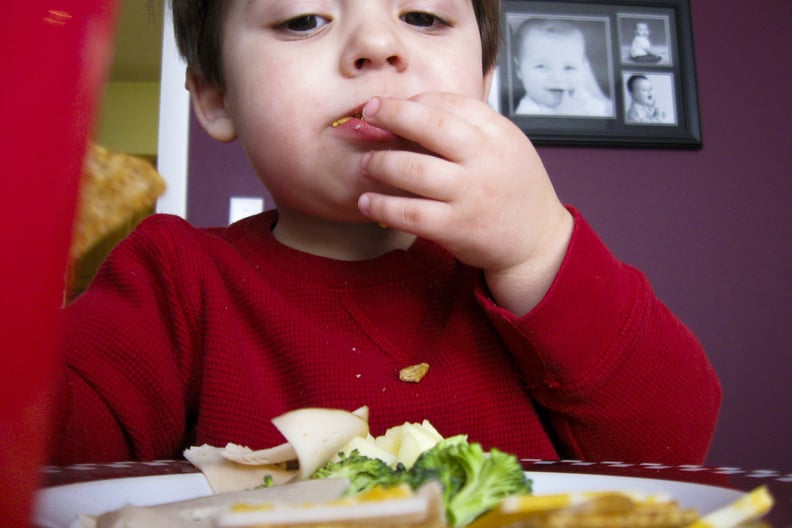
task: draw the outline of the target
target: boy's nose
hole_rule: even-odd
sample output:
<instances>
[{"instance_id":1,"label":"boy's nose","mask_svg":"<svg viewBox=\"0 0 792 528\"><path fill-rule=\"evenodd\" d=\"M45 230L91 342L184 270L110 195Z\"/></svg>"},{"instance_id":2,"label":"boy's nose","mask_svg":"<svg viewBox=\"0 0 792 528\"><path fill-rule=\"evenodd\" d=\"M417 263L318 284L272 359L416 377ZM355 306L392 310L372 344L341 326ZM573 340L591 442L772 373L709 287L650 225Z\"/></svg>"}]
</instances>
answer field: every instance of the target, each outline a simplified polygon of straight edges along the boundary
<instances>
[{"instance_id":1,"label":"boy's nose","mask_svg":"<svg viewBox=\"0 0 792 528\"><path fill-rule=\"evenodd\" d=\"M368 71L386 68L392 69L397 72L402 72L406 70L409 64L409 59L394 29L384 24L369 24L350 33L347 45L342 57L342 68L344 75L352 77Z\"/></svg>"}]
</instances>

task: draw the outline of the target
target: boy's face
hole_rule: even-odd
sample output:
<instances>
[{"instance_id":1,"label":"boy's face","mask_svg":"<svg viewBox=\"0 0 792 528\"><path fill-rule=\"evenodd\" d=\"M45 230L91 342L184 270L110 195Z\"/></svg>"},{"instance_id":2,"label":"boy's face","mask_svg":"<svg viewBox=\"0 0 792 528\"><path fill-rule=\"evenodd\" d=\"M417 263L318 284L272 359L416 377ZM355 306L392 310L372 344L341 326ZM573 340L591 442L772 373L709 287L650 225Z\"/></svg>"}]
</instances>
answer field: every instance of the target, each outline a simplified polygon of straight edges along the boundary
<instances>
[{"instance_id":1,"label":"boy's face","mask_svg":"<svg viewBox=\"0 0 792 528\"><path fill-rule=\"evenodd\" d=\"M649 28L647 24L645 23L637 23L635 32L637 36L644 37L648 37L650 34Z\"/></svg>"},{"instance_id":2,"label":"boy's face","mask_svg":"<svg viewBox=\"0 0 792 528\"><path fill-rule=\"evenodd\" d=\"M632 96L637 103L649 106L654 104L653 88L651 82L646 79L639 79L633 84Z\"/></svg>"},{"instance_id":3,"label":"boy's face","mask_svg":"<svg viewBox=\"0 0 792 528\"><path fill-rule=\"evenodd\" d=\"M586 62L584 41L581 36L569 34L565 35L536 31L530 31L523 41L520 55L517 59L517 76L521 81L527 95L535 101L549 107L556 107L561 103L565 92L572 92L579 86Z\"/></svg>"},{"instance_id":4,"label":"boy's face","mask_svg":"<svg viewBox=\"0 0 792 528\"><path fill-rule=\"evenodd\" d=\"M334 221L364 221L355 204L362 191L377 189L374 183L361 177L360 167L363 156L373 149L404 149L420 151L420 147L355 118L335 127L332 123L356 113L373 96L407 98L428 91L454 92L485 100L489 78L483 75L480 37L471 0L228 0L223 42L224 90L203 98L215 116L203 124L216 139L229 140L238 136L251 162L280 209Z\"/></svg>"}]
</instances>

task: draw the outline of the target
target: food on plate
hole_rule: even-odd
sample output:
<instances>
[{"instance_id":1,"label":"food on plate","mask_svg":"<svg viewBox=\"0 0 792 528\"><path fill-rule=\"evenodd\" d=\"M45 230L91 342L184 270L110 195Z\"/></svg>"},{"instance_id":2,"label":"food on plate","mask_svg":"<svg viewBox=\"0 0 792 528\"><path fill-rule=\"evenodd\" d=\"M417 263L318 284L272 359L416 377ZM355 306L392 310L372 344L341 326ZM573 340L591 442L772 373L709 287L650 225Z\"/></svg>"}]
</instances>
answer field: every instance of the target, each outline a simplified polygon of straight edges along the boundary
<instances>
[{"instance_id":1,"label":"food on plate","mask_svg":"<svg viewBox=\"0 0 792 528\"><path fill-rule=\"evenodd\" d=\"M741 525L748 522L759 519L772 509L774 501L766 486L760 486L734 502L710 513L693 523L689 528L728 528Z\"/></svg>"},{"instance_id":2,"label":"food on plate","mask_svg":"<svg viewBox=\"0 0 792 528\"><path fill-rule=\"evenodd\" d=\"M494 449L488 453L484 452L479 444L467 442L465 436L456 436L441 441L420 455L409 469L402 465L392 468L382 461L361 455L356 451L342 454L339 461L330 461L315 472L311 478L347 478L351 482L347 494L361 493L377 487L389 487L407 484L413 489L418 489L430 482L437 481L442 485L446 515L451 526L465 526L472 520L499 503L503 498L516 494L530 492L531 486L516 458Z\"/></svg>"},{"instance_id":3,"label":"food on plate","mask_svg":"<svg viewBox=\"0 0 792 528\"><path fill-rule=\"evenodd\" d=\"M258 528L282 526L301 527L353 527L362 528L399 527L442 528L446 527L440 484L434 481L415 491L405 484L388 488L376 487L350 497L345 497L320 503L311 502L250 504L240 502L217 518L216 526L220 528Z\"/></svg>"},{"instance_id":4,"label":"food on plate","mask_svg":"<svg viewBox=\"0 0 792 528\"><path fill-rule=\"evenodd\" d=\"M216 521L219 515L232 509L234 504L305 504L307 500L318 504L337 500L344 492L348 486L348 482L340 479L310 480L263 488L227 493L219 493L203 497L159 505L142 507L130 505L97 517L83 516L74 527L77 528L204 528L210 528L217 526Z\"/></svg>"},{"instance_id":5,"label":"food on plate","mask_svg":"<svg viewBox=\"0 0 792 528\"><path fill-rule=\"evenodd\" d=\"M283 484L293 481L297 470L290 469L284 464L278 463L252 464L232 462L222 454L228 449L234 450L243 447L230 444L223 448L219 448L207 445L194 446L184 451L184 457L203 473L213 492L218 493L230 492L250 489L260 486L266 481L273 484Z\"/></svg>"},{"instance_id":6,"label":"food on plate","mask_svg":"<svg viewBox=\"0 0 792 528\"><path fill-rule=\"evenodd\" d=\"M758 519L769 511L773 501L765 487L759 487L734 502L703 517L696 510L680 508L677 502L667 494L649 494L626 491L613 491L544 495L524 495L505 498L498 506L471 523L468 528L496 528L507 527L534 528L631 528L636 527L653 528L733 528Z\"/></svg>"},{"instance_id":7,"label":"food on plate","mask_svg":"<svg viewBox=\"0 0 792 528\"><path fill-rule=\"evenodd\" d=\"M424 362L418 364L406 367L400 370L399 377L400 380L406 382L419 383L427 373L429 368L429 364Z\"/></svg>"},{"instance_id":8,"label":"food on plate","mask_svg":"<svg viewBox=\"0 0 792 528\"><path fill-rule=\"evenodd\" d=\"M375 437L369 432L367 406L352 412L335 409L308 408L295 410L272 419L287 441L280 445L256 451L233 443L221 448L206 445L189 448L184 455L200 469L217 495L147 508L131 506L103 515L82 526L101 528L123 528L163 526L235 528L297 527L308 528L397 526L431 528L559 528L563 527L596 528L724 528L760 518L772 507L772 496L762 487L719 510L702 517L693 509L683 508L669 494L649 494L635 490L592 491L549 495L532 495L532 485L515 456L495 449L485 452L479 443L469 442L465 434L444 438L429 422L400 424Z\"/></svg>"},{"instance_id":9,"label":"food on plate","mask_svg":"<svg viewBox=\"0 0 792 528\"><path fill-rule=\"evenodd\" d=\"M345 452L349 453L355 448L362 454L374 458L379 458L395 468L398 463L410 468L421 454L443 440L443 436L436 430L427 419L420 423L407 422L390 428L382 435L375 437L369 435L364 438L354 438L345 448Z\"/></svg>"},{"instance_id":10,"label":"food on plate","mask_svg":"<svg viewBox=\"0 0 792 528\"><path fill-rule=\"evenodd\" d=\"M509 495L530 492L530 485L516 457L494 449L486 453L478 443L471 443L462 435L444 439L427 420L420 424L406 423L389 429L378 438L369 434L367 424L356 414L338 410L309 408L296 410L275 418L273 422L294 449L298 469L293 478L300 480L307 479L344 478L351 483L347 496L368 492L376 488L406 486L416 491L431 482L440 482L446 518L452 527L464 526ZM226 463L222 472L213 464L206 475L213 489L227 490L233 474ZM218 457L246 468L240 470L240 477L249 476L252 466L237 461L250 462L253 451L232 445L233 456ZM277 484L283 475L281 466L266 465L262 470L276 469L267 481ZM184 453L188 460L194 461L194 447ZM268 464L284 461L271 458L263 459ZM214 448L202 445L199 452ZM278 452L288 452L283 447L277 447ZM224 479L217 483L218 474Z\"/></svg>"},{"instance_id":11,"label":"food on plate","mask_svg":"<svg viewBox=\"0 0 792 528\"><path fill-rule=\"evenodd\" d=\"M298 477L301 481L310 477L312 473L341 450L353 438L367 435L369 431L368 422L357 415L341 410L329 409L305 408L289 412L275 418L271 421L296 451L299 464Z\"/></svg>"},{"instance_id":12,"label":"food on plate","mask_svg":"<svg viewBox=\"0 0 792 528\"><path fill-rule=\"evenodd\" d=\"M466 526L477 517L495 506L506 497L531 492L531 485L515 456L494 449L485 453L480 444L468 442L465 436L459 435L441 441L422 453L409 468L402 465L392 468L383 462L360 455L357 451L342 455L340 461L330 461L313 474L311 478L348 478L351 484L347 493L361 493L379 486L391 487L406 484L413 489L418 489L431 482L439 482L443 490L442 496L448 522L452 527Z\"/></svg>"},{"instance_id":13,"label":"food on plate","mask_svg":"<svg viewBox=\"0 0 792 528\"><path fill-rule=\"evenodd\" d=\"M255 451L245 446L228 443L224 449L219 452L221 456L230 461L245 465L267 465L284 463L296 459L297 455L292 445L287 442L274 447Z\"/></svg>"},{"instance_id":14,"label":"food on plate","mask_svg":"<svg viewBox=\"0 0 792 528\"><path fill-rule=\"evenodd\" d=\"M298 479L303 480L335 454L352 439L368 434L368 407L362 407L350 413L342 410L306 408L295 410L275 418L273 422L288 441L283 444L270 448L255 451L246 446L229 443L223 448L206 445L189 447L184 453L185 458L204 474L212 490L216 493L249 489L267 482L271 484L281 484ZM289 462L296 462L301 470L291 469Z\"/></svg>"},{"instance_id":15,"label":"food on plate","mask_svg":"<svg viewBox=\"0 0 792 528\"><path fill-rule=\"evenodd\" d=\"M564 527L595 528L649 527L666 528L685 527L698 518L698 513L691 509L682 509L670 496L663 494L648 494L626 491L606 491L548 495L525 495L507 498L496 507L470 524L470 528L494 528L506 526L519 526L525 528L559 528Z\"/></svg>"},{"instance_id":16,"label":"food on plate","mask_svg":"<svg viewBox=\"0 0 792 528\"><path fill-rule=\"evenodd\" d=\"M486 453L478 443L471 443L463 436L455 436L444 440L420 455L408 473L408 481L413 486L438 478L443 487L443 496L449 523L455 527L466 526L477 517L495 506L506 497L531 492L531 484L516 457L493 448Z\"/></svg>"}]
</instances>

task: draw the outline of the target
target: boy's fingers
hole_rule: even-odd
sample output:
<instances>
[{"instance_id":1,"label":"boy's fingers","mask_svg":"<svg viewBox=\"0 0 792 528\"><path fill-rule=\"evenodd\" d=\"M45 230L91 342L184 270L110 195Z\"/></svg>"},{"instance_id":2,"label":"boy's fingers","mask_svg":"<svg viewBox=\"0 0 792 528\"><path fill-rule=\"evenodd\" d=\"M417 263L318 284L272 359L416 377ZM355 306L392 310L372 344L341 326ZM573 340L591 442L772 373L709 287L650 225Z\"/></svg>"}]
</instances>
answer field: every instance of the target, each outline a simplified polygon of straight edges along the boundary
<instances>
[{"instance_id":1,"label":"boy's fingers","mask_svg":"<svg viewBox=\"0 0 792 528\"><path fill-rule=\"evenodd\" d=\"M463 108L454 107L447 98L459 101L460 105L468 103L467 98L445 94L438 94L432 98L428 96L411 100L403 100L377 97L368 102L363 112L364 119L376 125L389 130L397 135L421 145L430 151L453 161L460 161L470 150L470 140L473 129L468 122L460 117L464 112ZM426 104L430 101L434 104Z\"/></svg>"},{"instance_id":2,"label":"boy's fingers","mask_svg":"<svg viewBox=\"0 0 792 528\"><path fill-rule=\"evenodd\" d=\"M482 122L482 117L480 114L489 110L489 107L483 102L460 94L444 92L427 92L413 96L407 100L430 107L443 112L451 114L462 120L478 124Z\"/></svg>"},{"instance_id":3,"label":"boy's fingers","mask_svg":"<svg viewBox=\"0 0 792 528\"><path fill-rule=\"evenodd\" d=\"M459 187L458 179L452 166L445 160L429 155L425 155L404 151L375 151L364 156L361 166L362 175L394 188L409 192L414 195L441 201L449 201L456 195L456 191Z\"/></svg>"},{"instance_id":4,"label":"boy's fingers","mask_svg":"<svg viewBox=\"0 0 792 528\"><path fill-rule=\"evenodd\" d=\"M384 195L376 193L369 192L362 194L358 201L358 206L362 213L373 220L387 227L411 233L424 238L431 240L436 238L436 234L442 232L450 211L451 206L442 202L417 198Z\"/></svg>"}]
</instances>

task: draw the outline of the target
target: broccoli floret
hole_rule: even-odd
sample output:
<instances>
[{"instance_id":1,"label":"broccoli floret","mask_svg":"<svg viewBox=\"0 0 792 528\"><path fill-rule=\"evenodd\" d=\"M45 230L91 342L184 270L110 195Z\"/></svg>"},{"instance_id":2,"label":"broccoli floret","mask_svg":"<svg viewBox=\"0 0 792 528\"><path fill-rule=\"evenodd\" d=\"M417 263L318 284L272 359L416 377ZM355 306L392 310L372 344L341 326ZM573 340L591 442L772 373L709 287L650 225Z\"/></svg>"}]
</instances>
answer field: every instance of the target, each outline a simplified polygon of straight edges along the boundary
<instances>
[{"instance_id":1,"label":"broccoli floret","mask_svg":"<svg viewBox=\"0 0 792 528\"><path fill-rule=\"evenodd\" d=\"M429 480L438 479L444 487L443 498L449 523L455 527L466 526L480 515L494 507L508 495L531 492L531 481L527 479L519 462L514 456L495 449L486 454L479 443L468 443L464 436L456 436L443 440L432 448L422 453L407 473L405 480L415 489Z\"/></svg>"},{"instance_id":2,"label":"broccoli floret","mask_svg":"<svg viewBox=\"0 0 792 528\"><path fill-rule=\"evenodd\" d=\"M310 479L337 478L347 478L350 482L350 488L346 491L347 495L357 494L368 490L376 486L387 487L398 484L402 481L403 466L393 469L380 459L372 458L362 455L356 449L348 454L339 452L339 459L327 463L311 475Z\"/></svg>"},{"instance_id":3,"label":"broccoli floret","mask_svg":"<svg viewBox=\"0 0 792 528\"><path fill-rule=\"evenodd\" d=\"M443 488L443 500L449 524L455 528L466 526L482 514L494 507L504 498L511 495L531 492L531 481L527 479L519 462L515 456L493 449L486 454L479 443L469 443L463 434L445 439L420 455L412 467L407 470L401 463L394 469L381 460L367 457L354 450L350 454L340 453L337 461L328 462L314 473L310 478L348 478L351 484L346 495L352 495L367 491L376 486L389 487L405 483L415 490L432 480L438 480Z\"/></svg>"},{"instance_id":4,"label":"broccoli floret","mask_svg":"<svg viewBox=\"0 0 792 528\"><path fill-rule=\"evenodd\" d=\"M422 485L431 480L438 480L443 486L443 497L446 505L450 500L464 484L466 479L466 473L456 459L449 462L448 458L455 458L451 450L451 446L461 443L466 443L465 436L461 436L451 437L440 442L420 455L405 476L405 480L413 489L417 489Z\"/></svg>"}]
</instances>

